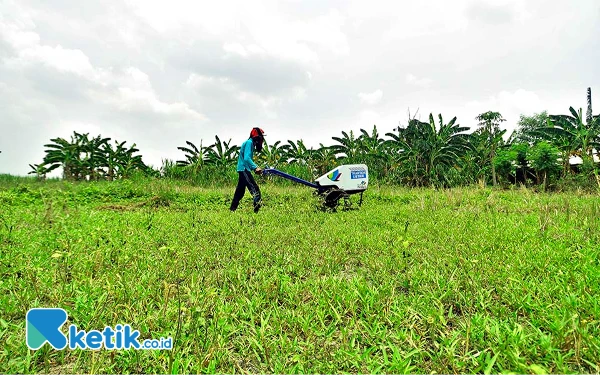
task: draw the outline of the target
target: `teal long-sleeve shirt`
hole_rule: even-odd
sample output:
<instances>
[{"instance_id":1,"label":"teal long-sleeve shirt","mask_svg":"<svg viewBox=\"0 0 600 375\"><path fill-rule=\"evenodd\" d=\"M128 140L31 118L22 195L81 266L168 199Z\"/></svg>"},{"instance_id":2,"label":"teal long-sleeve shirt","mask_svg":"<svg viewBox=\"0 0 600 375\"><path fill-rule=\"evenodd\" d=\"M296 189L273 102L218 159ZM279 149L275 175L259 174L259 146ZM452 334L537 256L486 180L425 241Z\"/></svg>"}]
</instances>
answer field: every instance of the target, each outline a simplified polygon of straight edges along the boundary
<instances>
[{"instance_id":1,"label":"teal long-sleeve shirt","mask_svg":"<svg viewBox=\"0 0 600 375\"><path fill-rule=\"evenodd\" d=\"M240 172L247 170L254 171L258 166L254 163L253 158L254 145L251 138L243 142L240 148L238 159L237 167L237 171Z\"/></svg>"}]
</instances>

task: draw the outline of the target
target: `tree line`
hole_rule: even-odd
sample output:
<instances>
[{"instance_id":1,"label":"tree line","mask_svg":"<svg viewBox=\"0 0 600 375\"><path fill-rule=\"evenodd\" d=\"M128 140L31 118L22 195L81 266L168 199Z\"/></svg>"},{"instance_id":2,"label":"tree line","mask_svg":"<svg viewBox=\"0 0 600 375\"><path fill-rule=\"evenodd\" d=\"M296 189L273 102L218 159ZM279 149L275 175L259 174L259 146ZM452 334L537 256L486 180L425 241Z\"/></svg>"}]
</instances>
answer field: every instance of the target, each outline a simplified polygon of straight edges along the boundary
<instances>
[{"instance_id":1,"label":"tree line","mask_svg":"<svg viewBox=\"0 0 600 375\"><path fill-rule=\"evenodd\" d=\"M567 115L550 115L546 112L520 117L516 131L508 137L500 125L506 121L499 112L489 111L476 116L477 125L475 129L460 125L456 117L447 121L440 115L430 114L425 122L409 116L408 122L382 135L375 125L371 130L360 129L358 133L342 131L340 136L332 137L332 144L308 148L303 140L277 141L266 145L257 157L260 164L285 170L307 179L312 179L343 163L364 163L369 166L370 176L381 183L399 184L412 187L429 186L448 187L480 183L496 185L523 183L546 187L558 181L571 179L578 183L600 185L597 166L594 160L595 151L600 149L600 117L592 112L591 89L587 90L587 113L570 107ZM74 133L70 142L61 138L51 139L52 143L46 145L46 156L41 164L31 165L32 173L42 176L59 167L63 167L63 178L72 180L125 179L135 172L149 175L193 180L199 182L229 182L235 178L234 166L238 155L239 147L216 136L214 141L206 146L189 141L177 148L184 153L178 161L165 160L158 170L144 164L134 145L127 147L124 142L111 144L110 139ZM571 165L572 157L582 158L582 165Z\"/></svg>"}]
</instances>

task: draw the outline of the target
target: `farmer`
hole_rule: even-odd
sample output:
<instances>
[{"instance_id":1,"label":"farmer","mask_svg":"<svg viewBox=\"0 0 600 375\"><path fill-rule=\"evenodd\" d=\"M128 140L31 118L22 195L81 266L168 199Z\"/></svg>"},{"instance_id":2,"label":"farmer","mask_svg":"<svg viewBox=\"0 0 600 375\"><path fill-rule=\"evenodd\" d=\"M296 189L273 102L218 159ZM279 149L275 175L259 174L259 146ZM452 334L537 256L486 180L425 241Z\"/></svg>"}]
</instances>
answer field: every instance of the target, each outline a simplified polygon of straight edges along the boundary
<instances>
[{"instance_id":1,"label":"farmer","mask_svg":"<svg viewBox=\"0 0 600 375\"><path fill-rule=\"evenodd\" d=\"M262 204L261 195L259 187L256 183L251 173L252 170L258 175L262 174L263 170L256 165L253 160L253 154L255 150L260 153L262 149L265 134L262 129L256 127L251 130L249 139L242 143L240 148L237 166L238 178L238 182L230 208L232 212L236 210L245 193L246 187L253 197L254 211L257 214Z\"/></svg>"}]
</instances>

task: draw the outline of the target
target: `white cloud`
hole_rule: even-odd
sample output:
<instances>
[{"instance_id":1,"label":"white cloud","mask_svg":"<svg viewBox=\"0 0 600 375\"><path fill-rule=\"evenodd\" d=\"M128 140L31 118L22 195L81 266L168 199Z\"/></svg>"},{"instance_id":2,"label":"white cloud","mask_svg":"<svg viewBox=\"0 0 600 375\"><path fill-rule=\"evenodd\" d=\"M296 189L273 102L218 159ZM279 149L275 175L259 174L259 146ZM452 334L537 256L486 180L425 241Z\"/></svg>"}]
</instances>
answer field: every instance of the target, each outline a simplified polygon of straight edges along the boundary
<instances>
[{"instance_id":1,"label":"white cloud","mask_svg":"<svg viewBox=\"0 0 600 375\"><path fill-rule=\"evenodd\" d=\"M456 115L462 125L474 127L476 114L490 110L501 112L506 119L505 128L516 124L519 115L545 110L551 113L566 113L569 106L585 107L585 89L591 84L596 97L600 89L592 85L600 79L594 60L598 62L598 0L579 0L576 7L561 0L424 0L420 2L387 1L307 2L265 0L260 2L226 0L217 2L138 0L87 0L77 6L64 1L0 0L0 100L3 110L0 120L1 141L11 140L9 145L0 144L0 172L27 173L27 164L43 158L42 145L68 125L137 143L145 157L155 160L172 156L186 139L213 142L215 133L224 139L244 140L251 125L263 124L268 128L271 141L304 138L308 144L328 143L343 130L369 128L375 123L383 134L407 119L406 109L417 110L424 120L430 112L443 114L447 120Z\"/></svg>"},{"instance_id":2,"label":"white cloud","mask_svg":"<svg viewBox=\"0 0 600 375\"><path fill-rule=\"evenodd\" d=\"M287 101L300 100L306 99L307 95L307 90L306 88L297 86L297 87L292 88L292 94L289 100Z\"/></svg>"},{"instance_id":3,"label":"white cloud","mask_svg":"<svg viewBox=\"0 0 600 375\"><path fill-rule=\"evenodd\" d=\"M193 73L188 78L184 85L202 95L214 94L218 92L228 100L232 100L240 104L255 106L261 109L264 115L270 119L276 119L278 116L276 107L282 104L283 99L276 96L262 96L258 94L244 90L236 83L227 77L214 77L204 76ZM301 90L295 90L294 95L301 98L305 93Z\"/></svg>"},{"instance_id":4,"label":"white cloud","mask_svg":"<svg viewBox=\"0 0 600 375\"><path fill-rule=\"evenodd\" d=\"M262 48L255 44L251 44L245 47L238 43L225 43L223 46L223 50L227 53L225 57L227 57L230 55L238 55L242 57L246 58L252 55L264 55L265 51Z\"/></svg>"},{"instance_id":5,"label":"white cloud","mask_svg":"<svg viewBox=\"0 0 600 375\"><path fill-rule=\"evenodd\" d=\"M28 68L34 68L38 65L43 65L62 73L70 73L82 78L96 85L89 92L89 96L120 110L128 112L147 112L172 117L176 119L186 118L198 121L207 121L206 116L190 108L188 104L183 102L167 103L160 100L151 85L149 76L138 68L132 67L126 68L122 74L116 74L110 69L102 69L94 67L85 53L78 49L65 48L61 45L53 46L42 44L39 35L33 31L36 25L28 16L23 19L13 18L12 22L0 19L0 28L2 39L8 42L15 52L16 56L4 59L4 66L18 70ZM119 86L115 89L107 89L108 85Z\"/></svg>"},{"instance_id":6,"label":"white cloud","mask_svg":"<svg viewBox=\"0 0 600 375\"><path fill-rule=\"evenodd\" d=\"M523 0L470 0L465 9L466 16L471 20L490 25L497 25L504 24L516 21L522 23L533 17L527 8L527 2Z\"/></svg>"},{"instance_id":7,"label":"white cloud","mask_svg":"<svg viewBox=\"0 0 600 375\"><path fill-rule=\"evenodd\" d=\"M381 116L380 113L375 111L369 110L364 110L359 113L359 115L360 123L365 125L368 126L373 126L371 125L376 124L381 120Z\"/></svg>"},{"instance_id":8,"label":"white cloud","mask_svg":"<svg viewBox=\"0 0 600 375\"><path fill-rule=\"evenodd\" d=\"M233 30L240 25L236 22L244 11L244 7L234 1L230 1L226 0L209 3L181 0L162 1L150 0L126 0L127 5L150 26L160 33L174 33L192 27L197 28L210 35L221 35L228 31Z\"/></svg>"},{"instance_id":9,"label":"white cloud","mask_svg":"<svg viewBox=\"0 0 600 375\"><path fill-rule=\"evenodd\" d=\"M159 33L172 34L182 40L194 40L193 35L201 35L198 39L216 37L235 41L223 44L223 49L228 53L246 57L252 54L265 53L274 58L293 61L312 66L319 66L319 50L344 55L348 53L349 47L346 35L341 31L346 19L339 11L333 10L309 19L295 20L288 14L284 14L271 4L259 2L222 1L209 3L175 0L168 2L128 0L129 7Z\"/></svg>"},{"instance_id":10,"label":"white cloud","mask_svg":"<svg viewBox=\"0 0 600 375\"><path fill-rule=\"evenodd\" d=\"M382 89L378 89L371 93L359 93L358 96L360 98L361 102L370 105L375 105L379 103L382 99L383 95Z\"/></svg>"},{"instance_id":11,"label":"white cloud","mask_svg":"<svg viewBox=\"0 0 600 375\"><path fill-rule=\"evenodd\" d=\"M381 6L379 12L388 12L392 16L389 29L383 33L383 39L388 43L419 37L433 36L453 33L463 31L468 27L468 21L464 14L465 0L446 1L426 0L420 1L404 2L397 2L391 7L395 10L390 11L389 7L385 6ZM369 3L368 5L372 7L377 7L376 4Z\"/></svg>"},{"instance_id":12,"label":"white cloud","mask_svg":"<svg viewBox=\"0 0 600 375\"><path fill-rule=\"evenodd\" d=\"M190 108L188 104L183 102L166 103L159 100L153 90L134 89L127 87L120 87L117 91L117 95L109 97L107 101L120 110L134 112L150 112L155 114L171 116L175 119L180 118L187 118L199 121L207 121L207 117Z\"/></svg>"},{"instance_id":13,"label":"white cloud","mask_svg":"<svg viewBox=\"0 0 600 375\"><path fill-rule=\"evenodd\" d=\"M422 88L426 88L430 87L433 81L431 79L427 78L419 78L412 74L407 74L406 77L406 83L415 86Z\"/></svg>"},{"instance_id":14,"label":"white cloud","mask_svg":"<svg viewBox=\"0 0 600 375\"><path fill-rule=\"evenodd\" d=\"M55 47L37 45L32 47L23 49L18 52L18 58L12 60L8 60L6 64L13 65L26 65L40 63L48 66L62 72L70 72L92 80L96 78L96 73L87 56L80 50L66 49L59 45Z\"/></svg>"},{"instance_id":15,"label":"white cloud","mask_svg":"<svg viewBox=\"0 0 600 375\"><path fill-rule=\"evenodd\" d=\"M4 20L0 21L0 35L1 39L8 43L16 52L16 56L3 59L4 65L17 69L37 64L42 64L63 72L73 73L90 80L97 79L99 73L94 70L88 58L81 50L64 48L60 44L54 47L47 45L41 45L39 35L32 30L35 26L28 17L25 22L18 19L8 22Z\"/></svg>"},{"instance_id":16,"label":"white cloud","mask_svg":"<svg viewBox=\"0 0 600 375\"><path fill-rule=\"evenodd\" d=\"M40 36L34 31L35 24L26 12L22 13L20 8L13 8L10 14L16 17L12 19L0 19L0 39L8 43L15 50L15 56L4 58L3 63L6 67L19 70L40 64L51 68L63 73L71 73L90 81L102 84L106 82L108 72L93 67L87 55L79 49L69 49L60 45L53 46L42 44Z\"/></svg>"},{"instance_id":17,"label":"white cloud","mask_svg":"<svg viewBox=\"0 0 600 375\"><path fill-rule=\"evenodd\" d=\"M38 34L29 30L23 28L27 27L31 27L29 21L21 25L15 24L11 24L1 21L0 22L0 36L11 46L16 49L24 49L29 47L38 45L40 38Z\"/></svg>"},{"instance_id":18,"label":"white cloud","mask_svg":"<svg viewBox=\"0 0 600 375\"><path fill-rule=\"evenodd\" d=\"M148 75L137 68L133 67L128 67L125 71L127 77L133 79L133 86L140 87L146 89L151 89L151 84Z\"/></svg>"},{"instance_id":19,"label":"white cloud","mask_svg":"<svg viewBox=\"0 0 600 375\"><path fill-rule=\"evenodd\" d=\"M168 117L174 120L179 120L208 121L208 117L193 109L186 102L176 102L170 103L161 101L153 88L148 75L137 68L133 67L128 67L122 75L115 75L112 77L113 83L119 85L116 89L104 90L97 90L90 92L90 96L124 112L141 113L149 113Z\"/></svg>"},{"instance_id":20,"label":"white cloud","mask_svg":"<svg viewBox=\"0 0 600 375\"><path fill-rule=\"evenodd\" d=\"M115 129L110 129L110 131L104 127L97 124L78 121L59 121L56 125L56 135L67 139L72 136L74 131L83 134L88 133L92 136L101 135L118 139L120 134L114 134Z\"/></svg>"},{"instance_id":21,"label":"white cloud","mask_svg":"<svg viewBox=\"0 0 600 375\"><path fill-rule=\"evenodd\" d=\"M494 95L483 101L472 101L467 103L467 107L473 108L474 112L480 113L494 108L504 109L509 112L526 113L530 114L535 112L544 110L544 104L536 93L523 89L519 89L513 92L502 91Z\"/></svg>"},{"instance_id":22,"label":"white cloud","mask_svg":"<svg viewBox=\"0 0 600 375\"><path fill-rule=\"evenodd\" d=\"M347 38L342 29L345 23L345 18L338 10L331 10L329 13L315 18L307 22L301 22L293 27L295 37L299 40L316 44L339 55L346 56L349 52L349 46Z\"/></svg>"},{"instance_id":23,"label":"white cloud","mask_svg":"<svg viewBox=\"0 0 600 375\"><path fill-rule=\"evenodd\" d=\"M481 101L471 101L465 104L465 108L466 112L471 113L473 118L478 114L489 111L500 112L507 121L501 127L508 129L508 136L516 127L520 114L531 115L548 109L547 104L540 99L539 95L534 92L522 89L513 91L502 91Z\"/></svg>"}]
</instances>

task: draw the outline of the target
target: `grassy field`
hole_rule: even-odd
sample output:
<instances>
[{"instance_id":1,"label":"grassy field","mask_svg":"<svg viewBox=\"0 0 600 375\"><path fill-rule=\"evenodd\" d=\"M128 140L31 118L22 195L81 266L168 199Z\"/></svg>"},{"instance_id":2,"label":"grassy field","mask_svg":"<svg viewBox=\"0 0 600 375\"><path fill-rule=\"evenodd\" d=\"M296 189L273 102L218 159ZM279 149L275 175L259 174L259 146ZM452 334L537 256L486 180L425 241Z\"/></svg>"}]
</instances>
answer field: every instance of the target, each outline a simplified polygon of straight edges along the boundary
<instances>
[{"instance_id":1,"label":"grassy field","mask_svg":"<svg viewBox=\"0 0 600 375\"><path fill-rule=\"evenodd\" d=\"M204 189L162 181L69 184L55 181L44 183L4 178L0 183L0 372L35 373L142 373L237 372L314 373L346 372L491 373L597 373L600 369L600 207L598 196L534 193L527 190L502 191L474 188L443 191L372 187L365 195L365 204L358 210L330 213L315 211L310 189L262 185L266 205L258 215L253 214L248 195L237 213L227 211L233 189ZM37 351L28 350L25 341L25 314L31 307L63 307L69 314L69 322L88 330L129 322L145 338L174 337L172 351L55 351L47 345Z\"/></svg>"}]
</instances>

